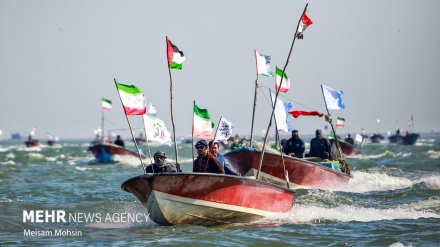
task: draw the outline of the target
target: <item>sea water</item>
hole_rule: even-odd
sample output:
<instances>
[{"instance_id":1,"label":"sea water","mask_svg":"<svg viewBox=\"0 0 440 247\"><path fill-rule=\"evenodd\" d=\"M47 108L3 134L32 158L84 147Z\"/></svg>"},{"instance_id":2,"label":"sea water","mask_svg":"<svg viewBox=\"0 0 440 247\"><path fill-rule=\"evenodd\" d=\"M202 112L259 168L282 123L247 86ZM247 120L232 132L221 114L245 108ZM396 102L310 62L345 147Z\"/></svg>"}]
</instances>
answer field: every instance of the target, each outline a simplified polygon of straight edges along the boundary
<instances>
[{"instance_id":1,"label":"sea water","mask_svg":"<svg viewBox=\"0 0 440 247\"><path fill-rule=\"evenodd\" d=\"M0 141L0 246L55 246L59 245L80 246L98 245L107 246L147 245L162 246L352 246L440 246L440 135L422 134L415 146L407 146L385 143L365 143L361 155L348 159L353 176L347 187L335 191L321 190L297 190L294 206L290 212L244 224L236 224L208 227L184 225L160 226L149 220L147 211L133 195L122 190L120 186L125 180L144 173L140 160L131 159L111 164L96 163L92 155L86 151L90 140L60 140L58 144L50 147L42 144L38 147L26 148L21 141ZM193 150L190 144L178 144L178 160L184 171L192 171ZM163 150L171 163L175 162L174 146L155 146L142 148L145 154ZM126 140L126 146L134 145Z\"/></svg>"}]
</instances>

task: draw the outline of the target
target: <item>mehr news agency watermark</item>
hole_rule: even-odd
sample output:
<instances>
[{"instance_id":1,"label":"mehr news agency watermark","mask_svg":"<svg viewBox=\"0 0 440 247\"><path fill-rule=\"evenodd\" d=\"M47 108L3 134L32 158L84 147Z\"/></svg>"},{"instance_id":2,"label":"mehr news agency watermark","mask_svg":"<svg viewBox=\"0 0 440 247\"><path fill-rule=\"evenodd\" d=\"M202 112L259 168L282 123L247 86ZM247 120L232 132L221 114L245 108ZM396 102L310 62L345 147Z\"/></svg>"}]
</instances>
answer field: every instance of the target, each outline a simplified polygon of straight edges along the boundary
<instances>
[{"instance_id":1,"label":"mehr news agency watermark","mask_svg":"<svg viewBox=\"0 0 440 247\"><path fill-rule=\"evenodd\" d=\"M148 222L149 214L141 213L83 213L79 212L73 213L68 213L64 210L23 210L23 223L43 224L52 223L82 223L86 224L91 223L106 223L113 224L136 223L144 223ZM29 228L24 230L23 235L26 237L78 237L83 236L83 230L71 229L55 228L51 230L44 230L35 228L33 229Z\"/></svg>"}]
</instances>

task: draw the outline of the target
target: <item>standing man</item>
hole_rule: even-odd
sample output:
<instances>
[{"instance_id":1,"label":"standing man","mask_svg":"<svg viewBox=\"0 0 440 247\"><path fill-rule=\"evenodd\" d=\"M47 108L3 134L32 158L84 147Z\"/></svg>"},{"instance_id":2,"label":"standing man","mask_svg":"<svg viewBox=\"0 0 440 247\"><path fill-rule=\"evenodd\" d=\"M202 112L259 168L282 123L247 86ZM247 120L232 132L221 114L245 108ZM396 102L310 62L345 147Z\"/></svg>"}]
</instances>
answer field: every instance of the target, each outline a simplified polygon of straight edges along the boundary
<instances>
[{"instance_id":1,"label":"standing man","mask_svg":"<svg viewBox=\"0 0 440 247\"><path fill-rule=\"evenodd\" d=\"M123 140L120 135L117 135L117 138L114 143L115 144L125 148L125 144Z\"/></svg>"},{"instance_id":2,"label":"standing man","mask_svg":"<svg viewBox=\"0 0 440 247\"><path fill-rule=\"evenodd\" d=\"M288 155L298 158L303 158L303 156L305 149L305 145L304 141L300 138L299 139L298 130L294 129L291 133L292 133L292 137L286 142L283 148L283 152Z\"/></svg>"},{"instance_id":3,"label":"standing man","mask_svg":"<svg viewBox=\"0 0 440 247\"><path fill-rule=\"evenodd\" d=\"M223 174L224 172L223 166L216 156L215 158L214 156L209 154L208 150L208 146L206 141L202 139L198 141L195 145L196 151L197 149L198 156L194 162L193 165L193 172L197 172L202 173L206 172L209 173L218 173Z\"/></svg>"}]
</instances>

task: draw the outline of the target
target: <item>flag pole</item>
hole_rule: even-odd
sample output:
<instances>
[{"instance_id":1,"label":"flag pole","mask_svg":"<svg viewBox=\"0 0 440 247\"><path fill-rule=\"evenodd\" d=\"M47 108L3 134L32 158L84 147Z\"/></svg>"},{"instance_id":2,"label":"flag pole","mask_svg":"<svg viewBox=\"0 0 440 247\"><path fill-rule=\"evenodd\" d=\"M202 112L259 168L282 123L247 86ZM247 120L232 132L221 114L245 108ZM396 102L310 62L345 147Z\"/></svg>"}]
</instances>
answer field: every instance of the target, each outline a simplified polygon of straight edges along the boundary
<instances>
[{"instance_id":1,"label":"flag pole","mask_svg":"<svg viewBox=\"0 0 440 247\"><path fill-rule=\"evenodd\" d=\"M102 143L104 143L104 108L103 110L101 106L102 115L101 113L101 122L102 138Z\"/></svg>"},{"instance_id":2,"label":"flag pole","mask_svg":"<svg viewBox=\"0 0 440 247\"><path fill-rule=\"evenodd\" d=\"M124 107L124 113L126 117L130 130L131 134L137 150L138 156L142 165L144 172L145 174L146 172L146 168L144 164L140 153L139 150L136 140L134 136L134 135L131 124L127 115ZM117 90L118 92L119 97L121 102L122 107L123 106L122 99L118 90ZM116 88L117 89L117 82L115 78L114 79L114 80Z\"/></svg>"},{"instance_id":3,"label":"flag pole","mask_svg":"<svg viewBox=\"0 0 440 247\"><path fill-rule=\"evenodd\" d=\"M174 121L173 106L173 99L172 82L172 78L171 69L168 63L168 59L167 61L167 65L169 73L170 83L170 98L171 114L171 118L173 129L173 137L174 145L175 149L176 163L178 163L178 152L176 138L176 129ZM166 36L167 50L168 48L168 36Z\"/></svg>"},{"instance_id":4,"label":"flag pole","mask_svg":"<svg viewBox=\"0 0 440 247\"><path fill-rule=\"evenodd\" d=\"M254 120L256 106L257 100L258 81L258 64L256 54L256 49L254 49L254 52L256 64L256 73L255 88L254 99L253 110L251 126L251 133L250 138L249 147L252 147L253 134Z\"/></svg>"},{"instance_id":5,"label":"flag pole","mask_svg":"<svg viewBox=\"0 0 440 247\"><path fill-rule=\"evenodd\" d=\"M290 57L293 49L296 38L297 32L303 16L306 12L307 11L308 3L307 3L299 20L297 26L293 40L291 46L285 65L283 69L280 84L277 91L276 96L274 101L277 102L278 97L281 87L284 77L285 71L289 62ZM274 116L275 108L275 104L272 109L272 111L268 127L265 136L260 157L259 166L256 176L256 179L258 179L262 164L265 148L265 144L266 144L270 128L272 124L272 120Z\"/></svg>"},{"instance_id":6,"label":"flag pole","mask_svg":"<svg viewBox=\"0 0 440 247\"><path fill-rule=\"evenodd\" d=\"M148 135L146 127L145 120L146 114L143 115L143 121L145 134L146 144L147 142L147 147L149 155L150 163L153 163L151 157L151 152L148 139Z\"/></svg>"},{"instance_id":7,"label":"flag pole","mask_svg":"<svg viewBox=\"0 0 440 247\"><path fill-rule=\"evenodd\" d=\"M323 90L322 91L323 97L325 105L327 111L327 115L325 116L325 120L330 123L332 130L334 134L335 143L342 161L343 161L342 167L346 166L344 170L348 171L347 174L350 175L350 170L348 164L348 163L342 153L342 152L339 141L336 134L335 129L333 125L331 115L328 108L325 98ZM322 86L321 84L321 88L322 90Z\"/></svg>"},{"instance_id":8,"label":"flag pole","mask_svg":"<svg viewBox=\"0 0 440 247\"><path fill-rule=\"evenodd\" d=\"M195 103L195 99L193 102L193 107L192 122L192 131L191 138L192 136L191 140L192 152L192 156L193 164L195 160L194 157L194 109L196 104Z\"/></svg>"}]
</instances>

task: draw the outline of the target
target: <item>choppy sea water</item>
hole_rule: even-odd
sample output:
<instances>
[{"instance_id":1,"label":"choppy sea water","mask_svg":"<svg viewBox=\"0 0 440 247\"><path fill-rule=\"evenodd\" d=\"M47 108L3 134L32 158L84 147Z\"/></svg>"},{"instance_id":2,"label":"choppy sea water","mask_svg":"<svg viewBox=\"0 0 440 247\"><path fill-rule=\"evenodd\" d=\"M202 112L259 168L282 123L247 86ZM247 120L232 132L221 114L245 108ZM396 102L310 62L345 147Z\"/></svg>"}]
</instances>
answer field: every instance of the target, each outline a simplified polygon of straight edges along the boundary
<instances>
[{"instance_id":1,"label":"choppy sea water","mask_svg":"<svg viewBox=\"0 0 440 247\"><path fill-rule=\"evenodd\" d=\"M98 164L87 150L90 140L62 140L55 146L40 145L40 147L26 148L22 141L0 141L0 246L40 246L63 245L75 246L104 245L120 246L135 245L170 246L384 246L440 246L440 135L423 134L415 146L404 146L385 143L377 144L365 143L361 155L348 159L354 177L345 189L337 191L315 190L297 190L295 202L291 212L245 224L238 224L209 227L184 225L172 226L159 226L145 217L148 213L132 194L123 191L120 187L121 183L130 178L143 173L139 160L126 160L113 164ZM192 171L192 150L190 144L178 144L179 160L184 171ZM151 153L159 149L165 151L168 157L174 158L174 146L152 146ZM34 222L31 222L31 212L35 213Z\"/></svg>"}]
</instances>

